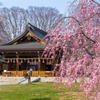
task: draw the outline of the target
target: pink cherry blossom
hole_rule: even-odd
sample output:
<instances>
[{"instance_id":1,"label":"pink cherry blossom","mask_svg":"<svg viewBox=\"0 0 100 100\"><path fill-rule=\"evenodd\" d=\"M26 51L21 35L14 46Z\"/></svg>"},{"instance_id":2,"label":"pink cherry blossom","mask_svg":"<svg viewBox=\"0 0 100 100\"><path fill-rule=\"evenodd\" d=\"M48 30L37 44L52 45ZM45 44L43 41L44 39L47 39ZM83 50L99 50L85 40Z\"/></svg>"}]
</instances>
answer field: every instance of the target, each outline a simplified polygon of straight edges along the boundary
<instances>
[{"instance_id":1,"label":"pink cherry blossom","mask_svg":"<svg viewBox=\"0 0 100 100\"><path fill-rule=\"evenodd\" d=\"M75 80L80 79L80 85L81 89L83 89L87 97L93 100L100 100L100 4L94 0L80 0L78 5L75 7L78 9L75 9L73 14L71 16L65 17L57 24L56 28L52 29L49 34L45 37L46 39L44 40L48 41L45 49L44 54L46 54L46 57L53 57L54 60L55 58L55 66L54 70L57 76L55 82L64 82L64 85L69 85L73 84ZM72 8L74 7L76 6L72 6Z\"/></svg>"}]
</instances>

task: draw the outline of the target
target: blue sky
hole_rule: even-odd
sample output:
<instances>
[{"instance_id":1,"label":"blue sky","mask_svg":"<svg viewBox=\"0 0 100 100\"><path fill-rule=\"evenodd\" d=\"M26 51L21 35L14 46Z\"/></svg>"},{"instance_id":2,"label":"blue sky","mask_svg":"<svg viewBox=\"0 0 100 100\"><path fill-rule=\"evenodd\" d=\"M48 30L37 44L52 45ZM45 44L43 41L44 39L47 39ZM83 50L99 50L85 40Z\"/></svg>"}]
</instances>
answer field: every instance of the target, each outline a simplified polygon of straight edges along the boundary
<instances>
[{"instance_id":1,"label":"blue sky","mask_svg":"<svg viewBox=\"0 0 100 100\"><path fill-rule=\"evenodd\" d=\"M60 12L60 13L64 14L66 9L67 9L70 1L72 2L74 0L0 0L0 1L3 5L2 4L1 8L4 7L8 7L9 8L15 6L23 8L25 8L25 9L29 7L29 6L33 6L42 7L40 6L50 7L57 8Z\"/></svg>"}]
</instances>

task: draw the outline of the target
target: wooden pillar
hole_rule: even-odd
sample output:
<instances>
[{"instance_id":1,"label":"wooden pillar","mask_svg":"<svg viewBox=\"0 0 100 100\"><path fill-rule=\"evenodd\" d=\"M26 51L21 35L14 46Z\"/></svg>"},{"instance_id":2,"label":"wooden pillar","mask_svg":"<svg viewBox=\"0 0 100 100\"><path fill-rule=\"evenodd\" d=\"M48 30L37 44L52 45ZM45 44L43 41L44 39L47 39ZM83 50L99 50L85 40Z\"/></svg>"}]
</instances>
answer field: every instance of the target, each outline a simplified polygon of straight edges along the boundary
<instances>
[{"instance_id":1,"label":"wooden pillar","mask_svg":"<svg viewBox=\"0 0 100 100\"><path fill-rule=\"evenodd\" d=\"M19 70L19 65L18 60L19 56L17 52L16 53L16 70Z\"/></svg>"},{"instance_id":2,"label":"wooden pillar","mask_svg":"<svg viewBox=\"0 0 100 100\"><path fill-rule=\"evenodd\" d=\"M2 58L5 59L5 55L3 51L2 54ZM6 64L2 64L2 70L4 70L4 65Z\"/></svg>"},{"instance_id":3,"label":"wooden pillar","mask_svg":"<svg viewBox=\"0 0 100 100\"><path fill-rule=\"evenodd\" d=\"M0 61L0 75L1 75L3 71L3 67L2 69L3 65Z\"/></svg>"},{"instance_id":4,"label":"wooden pillar","mask_svg":"<svg viewBox=\"0 0 100 100\"><path fill-rule=\"evenodd\" d=\"M6 53L2 52L2 58L5 59L5 54ZM4 70L5 64L2 64L2 70Z\"/></svg>"},{"instance_id":5,"label":"wooden pillar","mask_svg":"<svg viewBox=\"0 0 100 100\"><path fill-rule=\"evenodd\" d=\"M38 59L38 75L40 75L40 69L41 65L40 56Z\"/></svg>"},{"instance_id":6,"label":"wooden pillar","mask_svg":"<svg viewBox=\"0 0 100 100\"><path fill-rule=\"evenodd\" d=\"M7 64L2 64L2 68L4 71L5 67L8 71L9 67L9 63L5 63ZM5 60L7 53L2 52L2 58ZM9 58L8 61L6 62L9 62Z\"/></svg>"}]
</instances>

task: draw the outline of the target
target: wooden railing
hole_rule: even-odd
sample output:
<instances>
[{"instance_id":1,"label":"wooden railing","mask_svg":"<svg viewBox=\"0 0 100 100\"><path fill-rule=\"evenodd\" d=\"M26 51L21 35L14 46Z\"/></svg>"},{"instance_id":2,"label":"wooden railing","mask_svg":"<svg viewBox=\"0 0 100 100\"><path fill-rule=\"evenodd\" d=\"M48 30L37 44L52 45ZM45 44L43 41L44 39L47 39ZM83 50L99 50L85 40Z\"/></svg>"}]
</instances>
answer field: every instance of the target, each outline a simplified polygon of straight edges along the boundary
<instances>
[{"instance_id":1,"label":"wooden railing","mask_svg":"<svg viewBox=\"0 0 100 100\"><path fill-rule=\"evenodd\" d=\"M32 71L32 76L39 76L38 73L38 71Z\"/></svg>"},{"instance_id":2,"label":"wooden railing","mask_svg":"<svg viewBox=\"0 0 100 100\"><path fill-rule=\"evenodd\" d=\"M17 63L16 68L17 68L18 63L24 63L24 60L28 62L26 63L32 63L30 62L35 63L39 64L38 65L38 71L32 71L32 76L52 76L52 72L50 71L42 71L40 70L41 66L40 62L41 63L45 63L45 60L47 64L52 64L52 58L5 58L3 59L9 63ZM16 71L9 71L11 72L11 76L25 76L25 75L27 72L27 70L18 71L20 70L18 69L14 70ZM2 73L5 75L6 75L6 73ZM10 74L9 73L9 75L10 75Z\"/></svg>"},{"instance_id":3,"label":"wooden railing","mask_svg":"<svg viewBox=\"0 0 100 100\"><path fill-rule=\"evenodd\" d=\"M6 76L25 76L27 74L27 70L23 71L11 71L3 72L3 75ZM32 76L52 76L52 71L32 71Z\"/></svg>"},{"instance_id":4,"label":"wooden railing","mask_svg":"<svg viewBox=\"0 0 100 100\"><path fill-rule=\"evenodd\" d=\"M39 75L42 76L52 76L52 71L39 71Z\"/></svg>"}]
</instances>

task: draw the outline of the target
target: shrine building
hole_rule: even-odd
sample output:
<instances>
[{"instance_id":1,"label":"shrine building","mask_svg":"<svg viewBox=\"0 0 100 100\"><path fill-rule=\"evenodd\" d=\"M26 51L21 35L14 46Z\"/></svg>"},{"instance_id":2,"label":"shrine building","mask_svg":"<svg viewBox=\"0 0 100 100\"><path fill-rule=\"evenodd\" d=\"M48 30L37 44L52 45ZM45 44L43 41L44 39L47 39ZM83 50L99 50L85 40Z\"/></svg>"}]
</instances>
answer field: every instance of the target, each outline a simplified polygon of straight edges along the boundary
<instances>
[{"instance_id":1,"label":"shrine building","mask_svg":"<svg viewBox=\"0 0 100 100\"><path fill-rule=\"evenodd\" d=\"M0 69L2 72L4 76L24 76L28 70L32 69L32 76L52 76L53 67L52 60L53 59L49 58L41 57L42 54L46 45L46 44L43 40L43 39L47 34L47 33L34 26L29 23L28 24L25 29L24 32L14 39L7 43L6 44L2 44L0 47L0 54L2 55L2 59L6 61L6 63L2 64L0 64ZM6 72L3 72L4 71Z\"/></svg>"}]
</instances>

